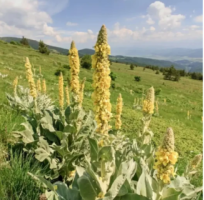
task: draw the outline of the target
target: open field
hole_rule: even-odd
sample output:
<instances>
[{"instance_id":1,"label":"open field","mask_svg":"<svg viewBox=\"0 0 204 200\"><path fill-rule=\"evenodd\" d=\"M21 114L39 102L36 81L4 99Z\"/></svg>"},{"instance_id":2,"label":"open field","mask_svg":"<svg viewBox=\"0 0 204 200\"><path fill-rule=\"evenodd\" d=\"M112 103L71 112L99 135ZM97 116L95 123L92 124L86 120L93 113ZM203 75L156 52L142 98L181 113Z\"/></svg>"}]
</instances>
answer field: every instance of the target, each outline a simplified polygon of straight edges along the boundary
<instances>
[{"instance_id":1,"label":"open field","mask_svg":"<svg viewBox=\"0 0 204 200\"><path fill-rule=\"evenodd\" d=\"M122 117L122 132L132 139L137 138L138 128L141 124L140 120L142 116L142 111L132 109L134 98L142 98L142 92L152 86L157 90L161 89L160 95L155 96L159 103L159 116L153 116L150 127L154 134L154 141L157 146L162 142L163 135L167 127L172 127L175 133L176 149L180 156L178 164L183 169L190 158L199 153L202 153L202 132L203 128L202 117L203 108L202 101L202 82L181 77L180 82L176 82L163 80L163 76L160 72L159 76L153 71L147 68L144 72L142 67L138 67L131 71L128 65L117 63L113 63L110 68L117 76L115 82L116 88L111 90L111 94L112 112L115 113L116 101L119 93L121 93L124 101L124 105ZM10 44L0 41L0 73L9 75L5 78L0 78L0 148L6 150L7 144L11 139L11 132L15 126L15 130L20 128L19 126L20 122L23 122L23 118L11 110L6 108L7 102L5 93L13 93L13 88L12 83L16 76L21 77L18 84L26 86L27 82L25 76L25 57L29 57L31 63L36 70L37 75L41 65L43 77L46 79L48 92L53 100L58 104L58 79L54 74L57 69L62 69L64 65L68 64L68 57L63 55L50 54L49 56L43 55L32 49ZM92 83L92 70L81 69L80 74L80 78L86 77L87 79L85 86L85 97L83 104L86 110L92 109L92 101L89 95L93 92ZM202 166L201 165L198 172L192 181L197 185L202 185ZM134 76L141 76L141 82L134 81ZM65 68L66 74L63 79L69 76L69 70ZM187 112L190 111L190 119L187 119ZM129 94L131 89L134 94ZM166 98L166 104L164 101Z\"/></svg>"}]
</instances>

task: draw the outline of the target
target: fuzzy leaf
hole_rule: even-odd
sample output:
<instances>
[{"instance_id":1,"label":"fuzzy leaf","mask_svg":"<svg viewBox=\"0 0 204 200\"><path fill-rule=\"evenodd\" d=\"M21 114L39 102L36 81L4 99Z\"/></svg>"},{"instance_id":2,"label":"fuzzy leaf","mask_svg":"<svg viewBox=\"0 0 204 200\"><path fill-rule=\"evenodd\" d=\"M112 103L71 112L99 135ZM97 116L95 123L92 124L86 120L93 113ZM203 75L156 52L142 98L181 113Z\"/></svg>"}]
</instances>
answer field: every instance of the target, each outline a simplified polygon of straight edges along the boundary
<instances>
[{"instance_id":1,"label":"fuzzy leaf","mask_svg":"<svg viewBox=\"0 0 204 200\"><path fill-rule=\"evenodd\" d=\"M179 197L181 193L180 189L179 191L178 191L172 188L165 188L162 193L162 200L179 200L180 198Z\"/></svg>"}]
</instances>

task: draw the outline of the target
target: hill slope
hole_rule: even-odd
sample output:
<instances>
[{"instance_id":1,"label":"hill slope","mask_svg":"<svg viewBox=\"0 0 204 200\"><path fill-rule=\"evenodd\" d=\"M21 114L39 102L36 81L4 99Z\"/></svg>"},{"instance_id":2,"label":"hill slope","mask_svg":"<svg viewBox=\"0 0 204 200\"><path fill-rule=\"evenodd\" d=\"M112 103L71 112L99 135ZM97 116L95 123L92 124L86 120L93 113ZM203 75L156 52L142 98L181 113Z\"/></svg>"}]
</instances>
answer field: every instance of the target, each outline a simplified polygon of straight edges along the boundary
<instances>
[{"instance_id":1,"label":"hill slope","mask_svg":"<svg viewBox=\"0 0 204 200\"><path fill-rule=\"evenodd\" d=\"M185 167L187 161L196 154L202 151L202 122L201 118L202 114L202 82L182 77L180 82L176 82L164 80L161 74L156 74L151 70L147 69L143 71L142 67L138 67L134 70L130 70L128 65L117 63L113 63L111 69L117 76L115 83L115 89L110 89L111 95L112 111L114 117L116 107L116 100L120 92L123 98L124 104L122 118L122 132L133 139L138 137L138 131L141 126L142 110L133 110L133 103L135 98L142 98L142 90L146 91L149 87L154 86L156 91L160 91L156 98L159 103L159 116L153 116L150 127L154 134L154 141L156 146L160 145L167 127L172 127L175 133L176 145L176 150L180 154L179 165ZM9 75L5 78L0 78L0 124L1 130L5 130L6 123L6 130L12 130L14 123L20 124L24 119L13 116L12 111L6 108L7 102L5 93L13 93L13 80L18 76L20 85L29 86L25 77L25 57L29 57L32 64L35 68L35 72L38 76L40 66L41 66L43 77L46 81L47 85L47 92L57 105L58 103L58 78L54 75L55 71L65 65L68 61L67 56L55 54L45 55L41 54L33 49L7 43L0 41L0 73ZM86 80L83 105L86 110L93 109L93 103L90 97L93 90L92 85L92 70L80 69L80 79L87 78ZM134 82L134 76L141 76L141 82ZM201 166L198 175L198 181L202 180ZM71 74L67 68L64 81ZM187 120L187 111L190 111L191 118ZM113 116L111 123L114 127L114 118ZM3 140L0 133L0 141L4 141ZM133 91L132 95L129 90ZM166 98L166 103L163 102Z\"/></svg>"},{"instance_id":2,"label":"hill slope","mask_svg":"<svg viewBox=\"0 0 204 200\"><path fill-rule=\"evenodd\" d=\"M192 61L187 65L181 62L173 62L165 60L160 60L148 58L136 57L131 57L118 55L116 56L110 56L110 60L115 61L117 61L123 63L131 63L143 66L148 65L152 65L162 67L169 67L172 65L173 65L178 69L185 69L186 71L195 72L203 72L202 67L202 63L200 62L192 62ZM61 54L66 55L68 54L68 49L47 45L47 46L52 52ZM79 51L79 56L82 56L86 54L90 55L94 54L94 50L92 49L82 49L80 50ZM15 41L19 42L21 39L22 38L8 37L2 37L0 39L6 41L6 42ZM37 50L38 48L38 41L32 40L33 39L28 39L28 41L31 47ZM170 50L169 51L165 51L164 55L168 55L168 54ZM185 54L185 52L183 49L183 54Z\"/></svg>"}]
</instances>

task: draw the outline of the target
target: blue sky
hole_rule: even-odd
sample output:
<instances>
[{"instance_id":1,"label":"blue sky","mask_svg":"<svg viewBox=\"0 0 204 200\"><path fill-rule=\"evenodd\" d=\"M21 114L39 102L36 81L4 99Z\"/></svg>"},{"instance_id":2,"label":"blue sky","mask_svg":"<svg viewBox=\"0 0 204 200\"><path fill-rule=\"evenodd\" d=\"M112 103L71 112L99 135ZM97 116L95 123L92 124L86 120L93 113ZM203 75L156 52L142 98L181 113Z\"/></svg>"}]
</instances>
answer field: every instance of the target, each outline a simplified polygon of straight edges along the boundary
<instances>
[{"instance_id":1,"label":"blue sky","mask_svg":"<svg viewBox=\"0 0 204 200\"><path fill-rule=\"evenodd\" d=\"M11 36L22 37L23 35L28 38L39 40L41 39L48 44L66 48L69 48L71 41L75 40L78 49L87 48L92 48L96 41L97 34L102 24L106 25L108 32L108 40L112 50L112 54L122 53L129 50L140 49L183 48L202 48L202 43L203 25L202 0L164 0L160 1L144 0L57 0L0 0L0 36Z\"/></svg>"}]
</instances>

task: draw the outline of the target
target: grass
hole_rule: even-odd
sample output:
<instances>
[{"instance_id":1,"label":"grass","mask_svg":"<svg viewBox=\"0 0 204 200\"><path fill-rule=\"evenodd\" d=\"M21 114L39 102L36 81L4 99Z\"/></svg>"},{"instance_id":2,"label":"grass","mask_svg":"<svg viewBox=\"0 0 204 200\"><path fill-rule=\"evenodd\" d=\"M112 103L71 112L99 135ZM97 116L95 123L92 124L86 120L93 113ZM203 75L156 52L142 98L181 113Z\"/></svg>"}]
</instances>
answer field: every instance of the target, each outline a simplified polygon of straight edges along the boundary
<instances>
[{"instance_id":1,"label":"grass","mask_svg":"<svg viewBox=\"0 0 204 200\"><path fill-rule=\"evenodd\" d=\"M181 77L180 82L175 82L164 80L161 73L157 75L154 70L146 69L144 72L142 67L138 67L131 71L128 65L117 63L111 64L111 70L115 73L117 77L115 81L116 88L111 90L111 101L113 114L115 113L116 101L119 93L121 93L123 98L124 104L122 119L123 124L122 128L122 132L131 138L137 138L138 132L141 123L142 111L132 109L134 98L142 98L142 91L147 89L152 86L156 89L161 89L160 95L155 96L159 103L159 116L153 118L151 122L150 127L154 133L154 139L155 145L160 145L167 127L172 127L175 133L176 145L176 149L180 156L178 164L181 167L179 173L182 173L188 161L195 155L202 152L202 140L203 124L201 119L203 110L202 99L202 82L185 77ZM62 67L68 64L68 60L67 56L54 54L47 55L43 55L31 48L27 48L10 44L0 41L0 74L8 74L8 77L4 79L0 78L0 119L4 119L0 121L0 144L1 142L6 150L8 142L11 137L11 132L14 128L14 124L16 124L15 131L23 119L16 113L6 108L7 102L5 93L13 93L12 82L16 76L20 76L19 83L21 85L27 86L25 75L25 57L29 57L30 60L35 69L35 73L38 74L41 65L43 75L46 80L48 92L53 100L58 104L58 78L54 74L57 69L63 69L67 72L64 78L66 85L66 80L69 75L69 70ZM85 94L93 92L92 83L92 70L81 69L80 74L80 79L87 78L85 86ZM93 108L91 98L87 95L85 95L83 104L86 110ZM199 167L199 172L193 180L196 185L202 185L202 166ZM135 76L141 76L141 82L133 81ZM187 120L187 111L190 111L191 118ZM133 90L133 95L130 94L130 90ZM114 124L114 120L112 120L111 124ZM163 102L166 98L166 103Z\"/></svg>"}]
</instances>

